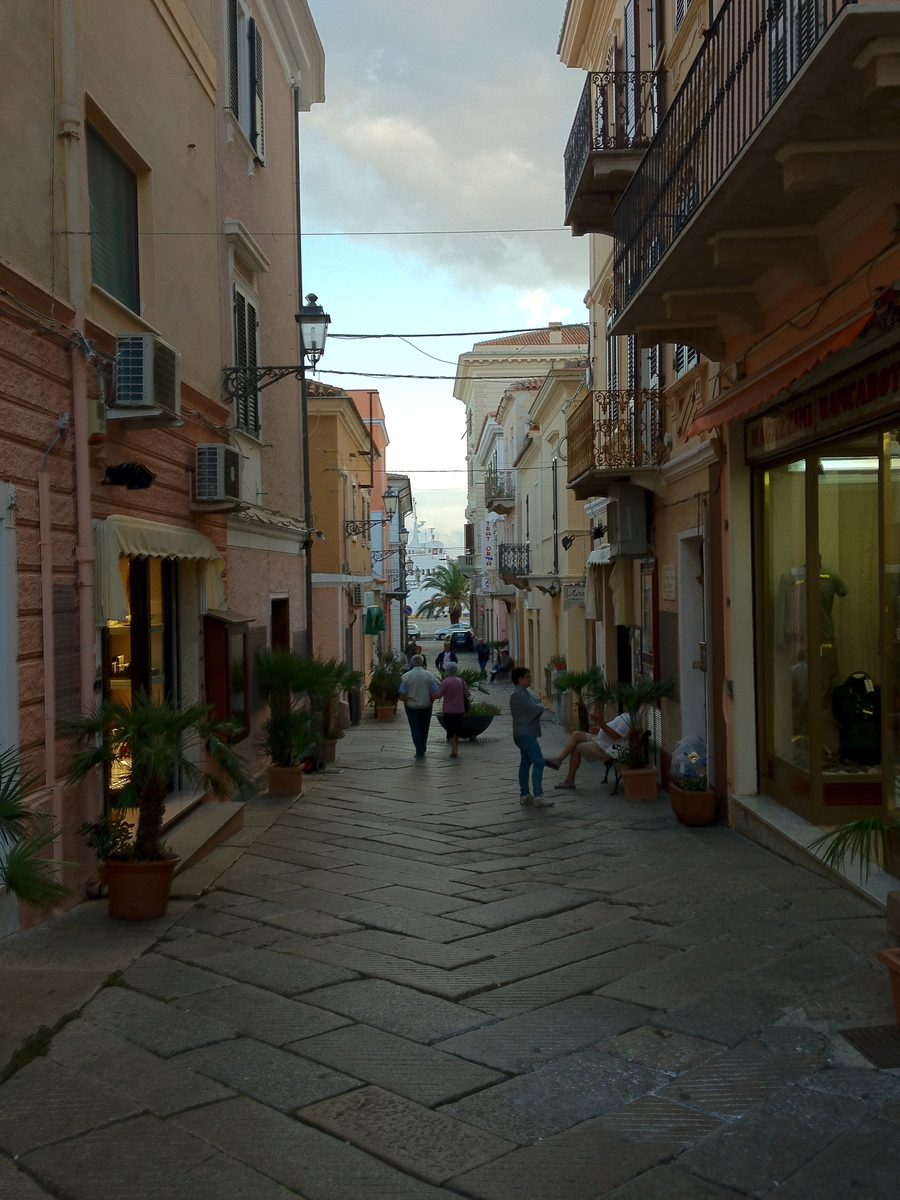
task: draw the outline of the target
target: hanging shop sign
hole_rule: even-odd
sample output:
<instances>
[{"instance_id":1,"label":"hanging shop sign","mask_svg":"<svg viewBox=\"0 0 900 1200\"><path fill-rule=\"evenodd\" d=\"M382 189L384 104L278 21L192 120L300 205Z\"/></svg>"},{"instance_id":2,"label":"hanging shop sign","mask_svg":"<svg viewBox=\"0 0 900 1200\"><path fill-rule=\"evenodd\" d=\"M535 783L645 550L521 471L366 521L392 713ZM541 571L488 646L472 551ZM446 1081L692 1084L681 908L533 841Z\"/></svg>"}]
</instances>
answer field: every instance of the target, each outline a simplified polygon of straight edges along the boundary
<instances>
[{"instance_id":1,"label":"hanging shop sign","mask_svg":"<svg viewBox=\"0 0 900 1200\"><path fill-rule=\"evenodd\" d=\"M575 584L567 584L563 586L563 599L564 611L579 606L583 607L585 603L586 587L584 583L579 583Z\"/></svg>"},{"instance_id":2,"label":"hanging shop sign","mask_svg":"<svg viewBox=\"0 0 900 1200\"><path fill-rule=\"evenodd\" d=\"M751 463L777 456L795 447L827 438L851 428L857 428L892 413L900 407L900 349L894 347L883 355L858 365L832 378L819 387L772 409L746 422L746 460Z\"/></svg>"}]
</instances>

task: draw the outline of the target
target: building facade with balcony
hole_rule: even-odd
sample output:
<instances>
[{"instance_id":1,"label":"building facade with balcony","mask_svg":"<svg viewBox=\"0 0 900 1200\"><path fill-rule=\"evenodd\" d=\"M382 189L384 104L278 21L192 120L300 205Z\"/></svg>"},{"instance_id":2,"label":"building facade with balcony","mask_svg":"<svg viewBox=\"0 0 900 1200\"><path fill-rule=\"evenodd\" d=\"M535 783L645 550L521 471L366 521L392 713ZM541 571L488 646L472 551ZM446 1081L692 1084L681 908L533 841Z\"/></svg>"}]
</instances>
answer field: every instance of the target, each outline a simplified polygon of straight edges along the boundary
<instances>
[{"instance_id":1,"label":"building facade with balcony","mask_svg":"<svg viewBox=\"0 0 900 1200\"><path fill-rule=\"evenodd\" d=\"M707 739L712 764L724 750L724 726L717 714L724 655L716 644L721 591L715 586L717 485L721 449L714 435L688 436L694 415L711 393L713 343L690 340L679 325L619 326L618 242L611 236L636 179L668 116L668 106L702 40L700 5L569 0L558 50L565 65L587 71L585 85L564 155L566 223L588 242L591 386L567 411L567 485L584 507L582 524L593 531L585 566L588 657L612 679L664 679L673 683L673 693L652 716L664 779L671 752L681 737L694 733ZM658 252L654 242L646 261Z\"/></svg>"},{"instance_id":2,"label":"building facade with balcony","mask_svg":"<svg viewBox=\"0 0 900 1200\"><path fill-rule=\"evenodd\" d=\"M585 325L565 326L557 322L544 328L476 344L472 350L460 356L454 394L466 407L467 499L467 547L465 570L472 580L471 620L476 633L490 641L508 640L511 654L518 662L526 651L518 592L513 579L526 580L532 533L532 496L523 494L516 461L535 435L530 409L549 372L588 353L588 332Z\"/></svg>"},{"instance_id":3,"label":"building facade with balcony","mask_svg":"<svg viewBox=\"0 0 900 1200\"><path fill-rule=\"evenodd\" d=\"M613 213L609 330L615 337L686 345L710 361L693 369L708 376L707 386L685 408L686 455L714 446L707 507L713 599L721 593L722 648L713 647L716 699L725 733L723 751L716 742L715 780L736 826L800 856L820 827L858 818L893 816L897 808L898 673L896 465L900 458L900 323L897 306L898 251L893 132L900 115L899 5L822 0L688 5L684 18L694 48L667 86L660 121Z\"/></svg>"},{"instance_id":4,"label":"building facade with balcony","mask_svg":"<svg viewBox=\"0 0 900 1200\"><path fill-rule=\"evenodd\" d=\"M297 360L293 294L295 254L262 253L253 230L294 227L293 101L301 72L306 105L322 98L324 58L305 0L269 0L264 4L138 2L127 6L100 0L62 0L56 5L3 5L0 30L12 52L0 79L5 166L0 185L4 221L0 236L2 387L0 471L4 521L0 595L0 642L4 676L0 744L19 747L46 784L37 801L63 828L52 850L76 903L97 869L76 830L113 800L114 784L91 779L76 790L63 786L67 748L56 736L56 722L105 698L127 702L137 689L184 704L205 700L241 725L240 749L255 757L250 726L249 630L256 612L241 594L239 556L233 556L228 517L240 505L243 452L233 428L252 417L234 409L224 392L222 370L250 347L252 272L279 277L265 308L294 337L288 362ZM285 479L297 477L296 455L253 490L267 490L301 519L303 506L288 502ZM0 931L38 919L4 901ZM237 170L257 184L252 197L231 187ZM234 316L236 287L244 299L242 323ZM259 616L263 643L268 635L268 606ZM275 293L293 297L281 316ZM239 169L227 157L239 145Z\"/></svg>"}]
</instances>

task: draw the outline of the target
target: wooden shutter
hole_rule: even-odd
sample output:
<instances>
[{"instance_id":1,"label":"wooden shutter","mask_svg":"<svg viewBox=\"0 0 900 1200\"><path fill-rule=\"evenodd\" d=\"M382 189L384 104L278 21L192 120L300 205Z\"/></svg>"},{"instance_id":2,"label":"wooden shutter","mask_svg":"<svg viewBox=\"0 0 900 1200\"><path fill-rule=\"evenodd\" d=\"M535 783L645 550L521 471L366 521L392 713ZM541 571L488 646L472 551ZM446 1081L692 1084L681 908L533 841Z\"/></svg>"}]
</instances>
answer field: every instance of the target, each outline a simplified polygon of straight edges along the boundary
<instances>
[{"instance_id":1,"label":"wooden shutter","mask_svg":"<svg viewBox=\"0 0 900 1200\"><path fill-rule=\"evenodd\" d=\"M263 53L263 43L261 33L255 21L250 20L248 24L248 46L250 70L250 102L251 106L250 121L250 140L255 152L256 161L264 166L265 160Z\"/></svg>"},{"instance_id":2,"label":"wooden shutter","mask_svg":"<svg viewBox=\"0 0 900 1200\"><path fill-rule=\"evenodd\" d=\"M239 367L254 367L258 365L258 315L256 306L233 284L235 365ZM257 388L248 384L239 388L236 403L235 421L238 427L255 436L260 430L259 409L259 396Z\"/></svg>"},{"instance_id":3,"label":"wooden shutter","mask_svg":"<svg viewBox=\"0 0 900 1200\"><path fill-rule=\"evenodd\" d=\"M239 40L239 21L238 0L227 0L226 8L227 30L228 107L239 119L240 99Z\"/></svg>"}]
</instances>

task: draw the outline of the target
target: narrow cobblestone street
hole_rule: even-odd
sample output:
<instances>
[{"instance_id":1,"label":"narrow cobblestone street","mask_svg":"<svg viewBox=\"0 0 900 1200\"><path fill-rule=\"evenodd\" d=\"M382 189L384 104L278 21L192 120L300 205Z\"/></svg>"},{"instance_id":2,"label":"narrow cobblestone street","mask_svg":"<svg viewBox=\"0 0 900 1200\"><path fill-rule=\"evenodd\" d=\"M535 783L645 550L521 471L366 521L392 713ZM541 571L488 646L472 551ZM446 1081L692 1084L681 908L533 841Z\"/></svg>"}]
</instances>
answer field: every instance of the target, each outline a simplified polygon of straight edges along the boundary
<instances>
[{"instance_id":1,"label":"narrow cobblestone street","mask_svg":"<svg viewBox=\"0 0 900 1200\"><path fill-rule=\"evenodd\" d=\"M768 853L724 827L678 827L666 800L629 806L590 767L552 809L520 808L507 716L451 761L435 722L425 762L415 762L403 713L391 726L367 719L341 742L339 760L290 805L262 796L247 807L247 827L214 855L231 864L198 903L174 905L177 921L55 1035L45 1056L32 1059L0 1087L0 1196L14 1200L50 1195L75 1200L287 1200L423 1200L456 1194L486 1200L716 1200L775 1195L781 1200L897 1200L900 1156L900 1071L876 1071L837 1034L838 1029L893 1020L888 980L874 955L886 942L884 916L850 892ZM560 729L547 728L544 751L560 745ZM494 689L505 709L508 689Z\"/></svg>"}]
</instances>

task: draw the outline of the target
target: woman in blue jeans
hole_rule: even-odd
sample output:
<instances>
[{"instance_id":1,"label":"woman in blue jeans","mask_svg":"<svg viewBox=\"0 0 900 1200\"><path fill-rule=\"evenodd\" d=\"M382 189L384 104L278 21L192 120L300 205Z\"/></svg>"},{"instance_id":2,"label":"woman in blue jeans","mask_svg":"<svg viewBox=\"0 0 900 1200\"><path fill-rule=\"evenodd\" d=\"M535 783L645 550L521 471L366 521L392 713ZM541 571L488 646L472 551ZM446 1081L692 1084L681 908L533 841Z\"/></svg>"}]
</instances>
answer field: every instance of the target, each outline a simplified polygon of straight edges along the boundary
<instances>
[{"instance_id":1,"label":"woman in blue jeans","mask_svg":"<svg viewBox=\"0 0 900 1200\"><path fill-rule=\"evenodd\" d=\"M543 702L530 690L531 674L524 666L512 669L511 676L513 690L510 699L510 708L513 724L513 739L520 752L519 780L521 804L539 807L553 806L553 801L546 800L543 795L543 780L544 759L538 740L541 736L540 719L544 712ZM531 777L531 787L529 790L529 773Z\"/></svg>"}]
</instances>

